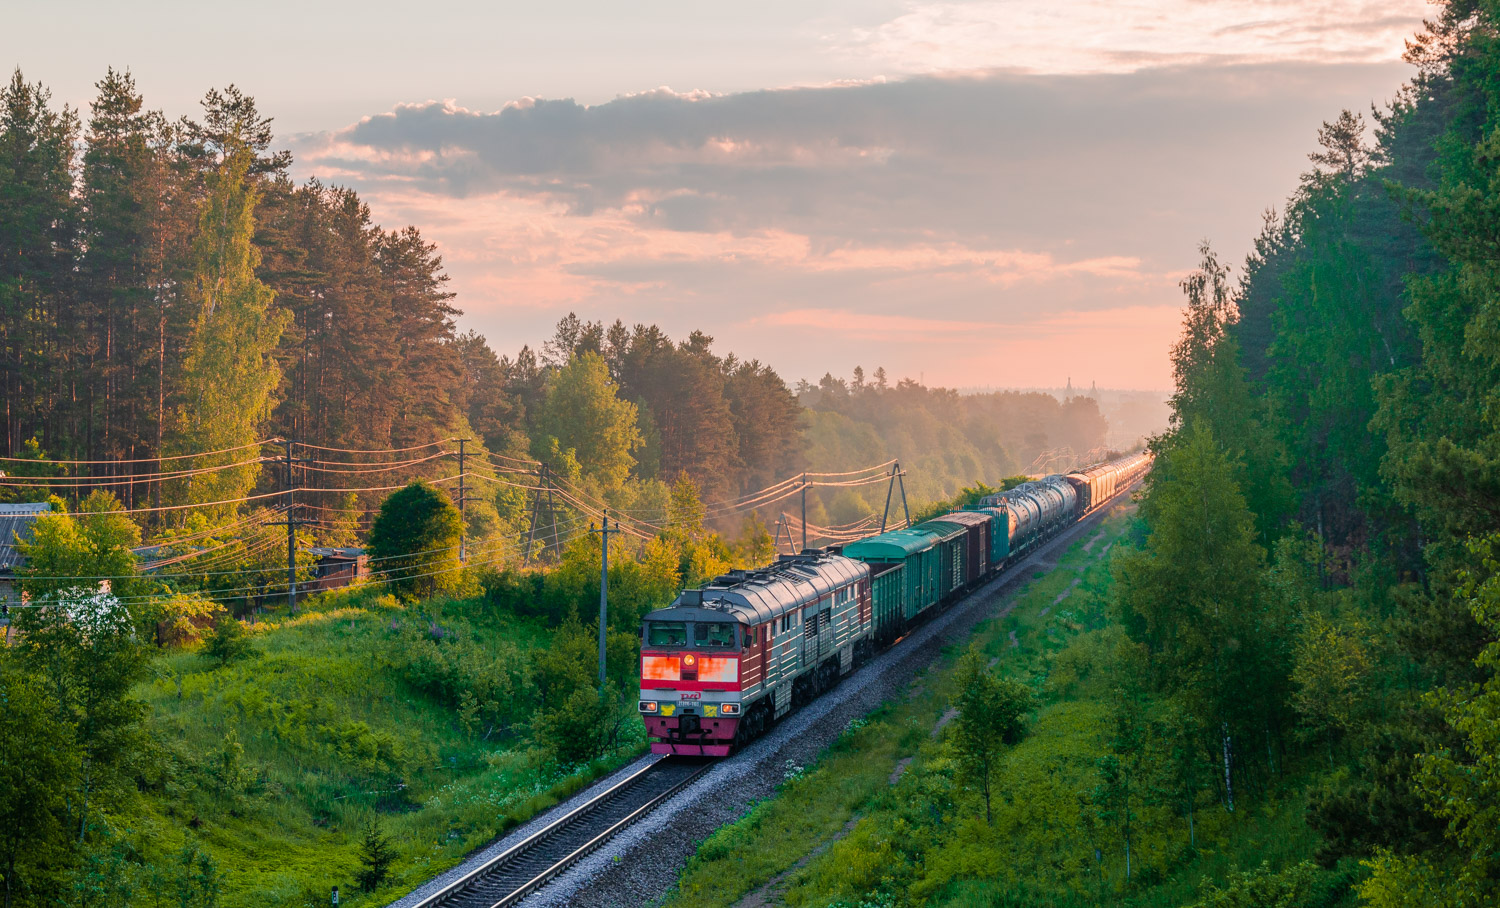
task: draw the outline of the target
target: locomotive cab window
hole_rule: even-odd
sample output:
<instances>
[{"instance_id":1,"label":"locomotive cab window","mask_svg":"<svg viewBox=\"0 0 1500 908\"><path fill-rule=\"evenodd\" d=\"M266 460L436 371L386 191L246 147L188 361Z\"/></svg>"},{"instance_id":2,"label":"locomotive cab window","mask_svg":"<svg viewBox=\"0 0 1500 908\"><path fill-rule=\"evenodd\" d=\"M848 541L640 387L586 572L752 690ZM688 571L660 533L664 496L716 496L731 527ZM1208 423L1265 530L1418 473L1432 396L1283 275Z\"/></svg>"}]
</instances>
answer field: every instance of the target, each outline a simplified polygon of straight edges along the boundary
<instances>
[{"instance_id":1,"label":"locomotive cab window","mask_svg":"<svg viewBox=\"0 0 1500 908\"><path fill-rule=\"evenodd\" d=\"M702 647L725 648L735 646L735 623L695 623L693 636L695 647Z\"/></svg>"},{"instance_id":2,"label":"locomotive cab window","mask_svg":"<svg viewBox=\"0 0 1500 908\"><path fill-rule=\"evenodd\" d=\"M664 647L685 646L687 642L686 622L653 621L648 623L647 642L648 646Z\"/></svg>"}]
</instances>

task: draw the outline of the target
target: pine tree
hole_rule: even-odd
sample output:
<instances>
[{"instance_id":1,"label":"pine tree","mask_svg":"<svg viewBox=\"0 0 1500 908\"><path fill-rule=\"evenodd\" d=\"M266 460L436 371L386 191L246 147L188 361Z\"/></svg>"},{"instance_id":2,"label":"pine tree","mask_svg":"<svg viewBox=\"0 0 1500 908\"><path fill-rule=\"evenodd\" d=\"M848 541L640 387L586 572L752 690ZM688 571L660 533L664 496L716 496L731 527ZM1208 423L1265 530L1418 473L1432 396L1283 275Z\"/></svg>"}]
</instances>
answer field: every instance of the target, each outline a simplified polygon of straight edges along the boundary
<instances>
[{"instance_id":1,"label":"pine tree","mask_svg":"<svg viewBox=\"0 0 1500 908\"><path fill-rule=\"evenodd\" d=\"M389 870L397 856L395 849L377 821L367 826L360 848L360 858L361 868L356 875L356 881L363 892L372 893L389 877Z\"/></svg>"},{"instance_id":2,"label":"pine tree","mask_svg":"<svg viewBox=\"0 0 1500 908\"><path fill-rule=\"evenodd\" d=\"M76 427L63 418L67 379L77 359L79 321L73 308L72 267L77 247L77 205L71 194L79 126L76 112L66 107L53 111L49 93L41 84L27 84L18 68L0 92L0 211L6 213L0 219L0 352L8 363L26 363L29 367L2 370L5 434L0 443L7 455L17 454L25 440L37 435L48 449L76 452Z\"/></svg>"}]
</instances>

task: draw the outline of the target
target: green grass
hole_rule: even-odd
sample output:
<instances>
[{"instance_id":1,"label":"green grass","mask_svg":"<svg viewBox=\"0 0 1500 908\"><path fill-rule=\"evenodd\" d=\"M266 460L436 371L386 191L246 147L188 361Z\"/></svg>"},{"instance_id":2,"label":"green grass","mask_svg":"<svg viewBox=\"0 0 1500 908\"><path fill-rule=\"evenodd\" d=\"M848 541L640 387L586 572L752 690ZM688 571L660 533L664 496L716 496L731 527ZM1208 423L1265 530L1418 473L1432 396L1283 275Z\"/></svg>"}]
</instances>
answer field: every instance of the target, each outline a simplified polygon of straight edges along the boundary
<instances>
[{"instance_id":1,"label":"green grass","mask_svg":"<svg viewBox=\"0 0 1500 908\"><path fill-rule=\"evenodd\" d=\"M955 647L913 683L908 696L885 704L770 799L704 842L665 901L666 906L730 905L774 879L776 896L788 906L1073 906L1119 904L1154 908L1190 904L1198 898L1201 884L1267 863L1275 869L1305 859L1316 843L1302 819L1305 797L1294 778L1271 796L1247 801L1232 815L1205 799L1195 813L1197 848L1190 848L1185 820L1167 805L1145 805L1137 815L1131 881L1125 880L1123 850L1117 831L1085 808L1107 740L1107 670L1113 634L1105 608L1111 576L1098 555L1104 545L1127 530L1126 519L1116 514L1103 525L1106 536L1085 553L1086 539L1069 548L1054 571L1033 576L1017 594L1010 615L978 625L971 642L997 663L997 670L1031 685L1042 698L1027 737L1009 753L997 775L993 825L986 824L979 793L964 786L944 735L932 732L950 704ZM1329 873L1325 889L1338 892L1343 873ZM895 786L888 779L903 759L909 762Z\"/></svg>"},{"instance_id":2,"label":"green grass","mask_svg":"<svg viewBox=\"0 0 1500 908\"><path fill-rule=\"evenodd\" d=\"M138 691L150 709L147 785L129 819L131 836L159 854L175 852L188 838L209 852L224 875L224 906L327 904L330 887L338 885L348 904L381 904L457 862L469 851L580 788L642 750L639 737L610 759L585 767L559 768L527 743L523 724L535 693L526 690L522 665L530 652L548 645L552 633L538 621L488 613L475 601L436 603L409 610L374 592L358 591L317 599L301 615L260 622L253 635L257 655L222 667L186 650L159 656L154 679ZM466 727L444 687L446 671L491 672L484 680L515 702L496 706L511 722L472 720ZM389 884L370 896L354 892L360 837L377 820L400 852ZM412 657L421 648L453 653L449 663L432 664Z\"/></svg>"}]
</instances>

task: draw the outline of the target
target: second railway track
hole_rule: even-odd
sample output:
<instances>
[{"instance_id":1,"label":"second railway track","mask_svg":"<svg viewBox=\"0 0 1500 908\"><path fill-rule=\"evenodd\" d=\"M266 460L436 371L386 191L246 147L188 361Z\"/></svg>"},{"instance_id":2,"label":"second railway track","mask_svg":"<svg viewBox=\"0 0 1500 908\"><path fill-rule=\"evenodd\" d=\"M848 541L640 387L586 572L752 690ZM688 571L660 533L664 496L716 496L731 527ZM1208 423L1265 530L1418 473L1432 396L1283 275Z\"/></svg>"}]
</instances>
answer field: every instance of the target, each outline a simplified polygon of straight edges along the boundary
<instances>
[{"instance_id":1,"label":"second railway track","mask_svg":"<svg viewBox=\"0 0 1500 908\"><path fill-rule=\"evenodd\" d=\"M698 758L666 757L650 763L556 819L508 849L416 904L415 908L500 908L514 904L590 853L711 768L718 761Z\"/></svg>"}]
</instances>

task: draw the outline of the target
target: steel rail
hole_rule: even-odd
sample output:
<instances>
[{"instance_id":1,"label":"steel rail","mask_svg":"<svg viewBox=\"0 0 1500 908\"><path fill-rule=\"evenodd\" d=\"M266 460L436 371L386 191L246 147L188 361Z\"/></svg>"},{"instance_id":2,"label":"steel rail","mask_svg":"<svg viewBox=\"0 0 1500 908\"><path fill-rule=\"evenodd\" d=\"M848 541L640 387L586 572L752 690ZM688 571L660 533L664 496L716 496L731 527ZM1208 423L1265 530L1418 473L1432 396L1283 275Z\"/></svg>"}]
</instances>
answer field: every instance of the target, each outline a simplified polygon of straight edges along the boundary
<instances>
[{"instance_id":1,"label":"steel rail","mask_svg":"<svg viewBox=\"0 0 1500 908\"><path fill-rule=\"evenodd\" d=\"M542 828L416 904L411 908L434 908L464 895L466 890L481 884L547 841L565 832L567 826L599 810L672 760L668 755L653 761L593 797L550 822ZM666 789L653 795L628 813L507 893L492 901L487 896L482 903L487 908L506 908L528 895L598 848L625 828L636 822L712 768L717 762L706 762Z\"/></svg>"}]
</instances>

